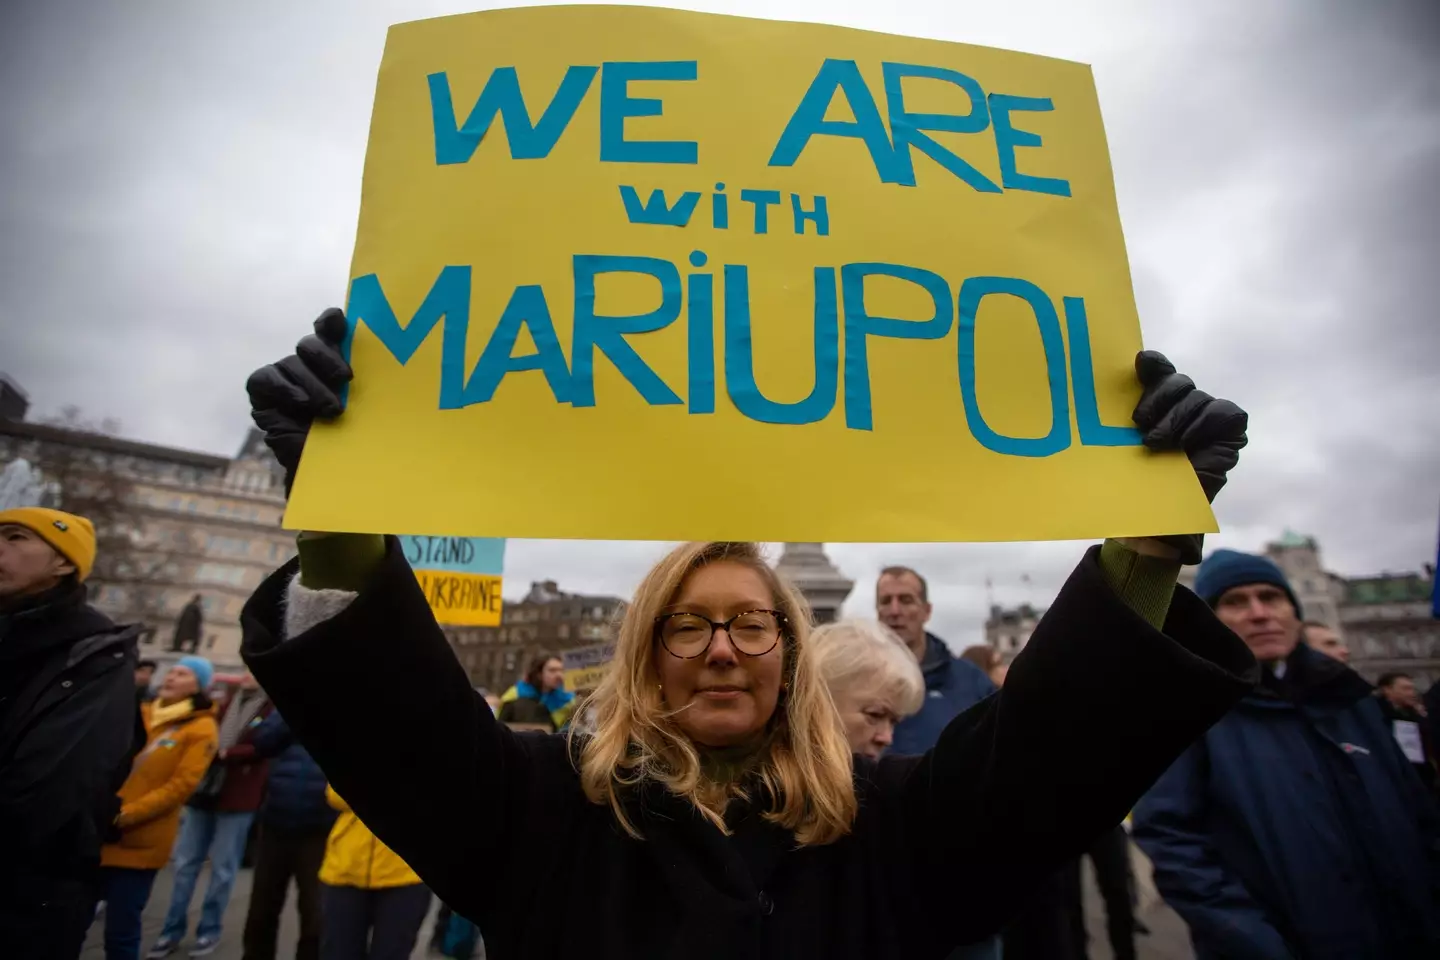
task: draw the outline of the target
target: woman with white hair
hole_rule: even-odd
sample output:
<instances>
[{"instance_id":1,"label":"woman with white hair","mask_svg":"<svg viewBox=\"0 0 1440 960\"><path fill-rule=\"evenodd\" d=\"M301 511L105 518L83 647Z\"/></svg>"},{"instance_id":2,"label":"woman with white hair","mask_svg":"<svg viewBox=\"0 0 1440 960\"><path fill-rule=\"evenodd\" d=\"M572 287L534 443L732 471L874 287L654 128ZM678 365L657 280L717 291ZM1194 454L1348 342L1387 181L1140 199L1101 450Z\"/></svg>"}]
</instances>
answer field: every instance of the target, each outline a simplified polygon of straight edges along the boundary
<instances>
[{"instance_id":1,"label":"woman with white hair","mask_svg":"<svg viewBox=\"0 0 1440 960\"><path fill-rule=\"evenodd\" d=\"M925 960L993 934L1035 886L1116 822L1190 743L1250 690L1257 667L1248 650L1198 598L1174 587L1182 556L1199 559L1198 537L1109 541L1088 551L1017 659L1004 689L953 720L923 757L854 757L818 671L806 602L765 561L755 543L699 542L679 545L649 571L623 616L611 668L590 701L587 723L566 735L515 732L498 722L455 658L395 537L301 534L298 557L264 582L242 611L243 655L301 740L365 824L458 913L476 921L495 960L558 960L573 957ZM254 417L290 480L313 417L341 414L340 388L352 375L340 349L349 323L335 310L324 314L293 356L257 372L249 382ZM1152 448L1185 451L1212 496L1244 443L1244 412L1199 392L1158 355L1144 354L1137 366L1145 392L1134 417ZM761 470L783 483L807 469L778 426L774 443L722 459L723 469ZM694 469L710 469L717 453L676 442L633 468L661 472L682 494Z\"/></svg>"},{"instance_id":2,"label":"woman with white hair","mask_svg":"<svg viewBox=\"0 0 1440 960\"><path fill-rule=\"evenodd\" d=\"M925 694L924 678L913 655L898 636L879 622L856 618L820 626L810 635L817 670L832 697L852 753L877 760L891 745L896 723L920 710Z\"/></svg>"}]
</instances>

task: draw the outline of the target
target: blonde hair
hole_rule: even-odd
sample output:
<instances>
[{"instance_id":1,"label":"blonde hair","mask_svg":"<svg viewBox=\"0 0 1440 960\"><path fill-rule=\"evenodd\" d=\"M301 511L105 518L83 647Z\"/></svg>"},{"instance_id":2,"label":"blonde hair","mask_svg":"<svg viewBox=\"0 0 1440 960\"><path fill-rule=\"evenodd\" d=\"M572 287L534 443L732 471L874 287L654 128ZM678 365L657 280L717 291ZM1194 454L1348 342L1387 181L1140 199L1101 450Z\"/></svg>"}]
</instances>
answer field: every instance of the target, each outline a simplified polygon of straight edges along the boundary
<instances>
[{"instance_id":1,"label":"blonde hair","mask_svg":"<svg viewBox=\"0 0 1440 960\"><path fill-rule=\"evenodd\" d=\"M925 690L924 677L912 653L896 634L879 622L859 618L844 620L817 628L810 636L817 669L834 699L871 692L880 696L902 717L917 713L924 702Z\"/></svg>"},{"instance_id":2,"label":"blonde hair","mask_svg":"<svg viewBox=\"0 0 1440 960\"><path fill-rule=\"evenodd\" d=\"M738 563L760 574L773 594L775 606L786 618L782 639L784 691L767 726L768 746L755 774L771 807L764 818L791 831L800 846L832 843L849 832L857 812L851 753L827 689L816 672L809 642L810 611L803 597L766 564L756 543L693 541L675 549L648 572L621 622L613 662L588 704L592 712L578 762L582 788L591 802L608 805L621 827L634 838L641 835L623 809L626 792L649 781L692 803L700 813L725 832L724 803L745 794L740 784L709 785L704 781L698 749L677 725L662 699L656 662L655 618L675 597L689 573L707 564L721 562Z\"/></svg>"}]
</instances>

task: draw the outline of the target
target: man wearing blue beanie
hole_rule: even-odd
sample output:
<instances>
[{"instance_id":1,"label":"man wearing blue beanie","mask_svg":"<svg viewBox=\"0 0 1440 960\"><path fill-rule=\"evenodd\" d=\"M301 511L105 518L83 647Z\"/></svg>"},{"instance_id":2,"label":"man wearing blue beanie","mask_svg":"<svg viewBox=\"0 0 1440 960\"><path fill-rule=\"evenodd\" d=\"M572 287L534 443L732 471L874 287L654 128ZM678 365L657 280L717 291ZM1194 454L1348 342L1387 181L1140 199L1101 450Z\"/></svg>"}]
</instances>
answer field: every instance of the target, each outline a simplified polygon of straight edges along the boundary
<instances>
[{"instance_id":1,"label":"man wearing blue beanie","mask_svg":"<svg viewBox=\"0 0 1440 960\"><path fill-rule=\"evenodd\" d=\"M1435 806L1399 749L1369 684L1345 665L1302 644L1302 608L1284 573L1267 557L1219 549L1201 564L1194 590L1249 647L1263 669L1259 687L1185 752L1134 810L1134 837L1154 862L1156 887L1189 924L1197 960L1228 957L1317 959L1440 957L1440 827Z\"/></svg>"}]
</instances>

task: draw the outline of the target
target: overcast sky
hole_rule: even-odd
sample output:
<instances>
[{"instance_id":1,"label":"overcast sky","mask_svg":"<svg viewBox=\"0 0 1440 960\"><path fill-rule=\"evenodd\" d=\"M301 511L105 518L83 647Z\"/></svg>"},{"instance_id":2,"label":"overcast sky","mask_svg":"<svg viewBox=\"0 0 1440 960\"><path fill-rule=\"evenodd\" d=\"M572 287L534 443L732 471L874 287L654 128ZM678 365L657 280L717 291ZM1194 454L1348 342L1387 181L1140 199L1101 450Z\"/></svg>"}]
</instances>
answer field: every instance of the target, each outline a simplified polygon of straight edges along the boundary
<instances>
[{"instance_id":1,"label":"overcast sky","mask_svg":"<svg viewBox=\"0 0 1440 960\"><path fill-rule=\"evenodd\" d=\"M675 3L676 7L823 22L1014 49L1093 63L1105 118L1146 343L1166 351L1208 391L1231 397L1251 412L1251 444L1216 507L1224 532L1210 542L1256 549L1288 527L1320 537L1328 567L1352 575L1434 561L1440 491L1440 6L1429 0L1128 0L817 2ZM118 420L131 438L231 454L248 428L245 375L288 350L318 309L343 301L372 95L386 28L392 22L476 9L475 3L357 0L279 2L9 0L0 7L0 366L28 389L42 417L69 403ZM868 613L875 570L887 562L912 563L931 576L938 630L961 646L979 639L991 576L998 602L1046 602L1076 560L1080 544L832 545L829 552L859 584L849 609ZM511 597L533 579L554 577L567 589L628 595L660 544L512 541L506 566Z\"/></svg>"}]
</instances>

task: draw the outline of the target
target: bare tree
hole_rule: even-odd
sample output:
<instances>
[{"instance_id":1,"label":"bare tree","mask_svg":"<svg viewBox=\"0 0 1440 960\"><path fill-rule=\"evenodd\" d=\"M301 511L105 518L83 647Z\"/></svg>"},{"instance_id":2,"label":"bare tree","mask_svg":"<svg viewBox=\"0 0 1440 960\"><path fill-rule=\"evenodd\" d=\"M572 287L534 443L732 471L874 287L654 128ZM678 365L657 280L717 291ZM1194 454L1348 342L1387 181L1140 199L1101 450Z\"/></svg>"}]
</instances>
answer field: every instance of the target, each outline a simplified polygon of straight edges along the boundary
<instances>
[{"instance_id":1,"label":"bare tree","mask_svg":"<svg viewBox=\"0 0 1440 960\"><path fill-rule=\"evenodd\" d=\"M125 600L117 604L126 619L146 624L153 630L173 616L165 608L166 589L180 579L181 572L200 551L198 540L189 526L155 523L138 494L133 458L108 452L91 443L52 441L41 445L35 465L46 483L48 505L88 518L95 526L98 552L90 581L93 587L108 586L120 589ZM67 407L47 424L84 434L112 436L120 429L117 421L109 419L88 421L77 407Z\"/></svg>"}]
</instances>

